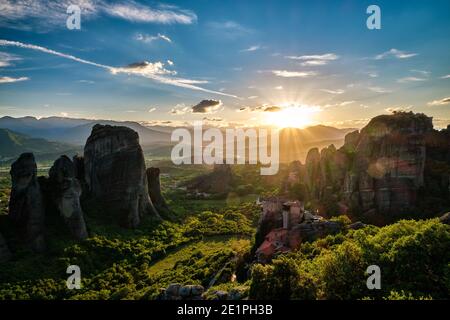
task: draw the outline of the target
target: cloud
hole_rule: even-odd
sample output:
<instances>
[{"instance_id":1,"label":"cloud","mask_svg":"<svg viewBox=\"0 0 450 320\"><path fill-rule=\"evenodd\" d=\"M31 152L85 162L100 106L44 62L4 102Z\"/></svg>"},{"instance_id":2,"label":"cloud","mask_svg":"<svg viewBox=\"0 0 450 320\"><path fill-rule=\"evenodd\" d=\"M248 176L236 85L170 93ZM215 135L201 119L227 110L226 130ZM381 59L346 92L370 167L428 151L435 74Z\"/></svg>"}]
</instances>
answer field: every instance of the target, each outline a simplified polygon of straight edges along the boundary
<instances>
[{"instance_id":1,"label":"cloud","mask_svg":"<svg viewBox=\"0 0 450 320\"><path fill-rule=\"evenodd\" d=\"M289 78L294 77L298 77L302 78L317 75L317 73L313 71L298 71L278 70L272 70L271 72L275 75L279 77L284 77Z\"/></svg>"},{"instance_id":2,"label":"cloud","mask_svg":"<svg viewBox=\"0 0 450 320\"><path fill-rule=\"evenodd\" d=\"M95 82L91 80L86 80L82 79L77 81L79 83L91 84L94 84Z\"/></svg>"},{"instance_id":3,"label":"cloud","mask_svg":"<svg viewBox=\"0 0 450 320\"><path fill-rule=\"evenodd\" d=\"M241 36L249 34L254 31L234 21L229 20L227 21L213 21L206 24L208 32L220 38L230 39L234 39Z\"/></svg>"},{"instance_id":4,"label":"cloud","mask_svg":"<svg viewBox=\"0 0 450 320\"><path fill-rule=\"evenodd\" d=\"M253 45L255 46L251 46L245 49L241 50L241 52L253 52L261 49L263 48L259 45Z\"/></svg>"},{"instance_id":5,"label":"cloud","mask_svg":"<svg viewBox=\"0 0 450 320\"><path fill-rule=\"evenodd\" d=\"M345 93L345 91L341 89L333 90L325 89L321 89L321 91L332 94L341 94Z\"/></svg>"},{"instance_id":6,"label":"cloud","mask_svg":"<svg viewBox=\"0 0 450 320\"><path fill-rule=\"evenodd\" d=\"M331 61L339 59L339 56L333 53L325 53L327 54L317 55L313 55L291 56L285 56L285 58L293 60L300 60L304 61L300 64L303 66L322 66L327 64Z\"/></svg>"},{"instance_id":7,"label":"cloud","mask_svg":"<svg viewBox=\"0 0 450 320\"><path fill-rule=\"evenodd\" d=\"M264 112L278 112L282 110L283 109L277 106L270 106L263 109Z\"/></svg>"},{"instance_id":8,"label":"cloud","mask_svg":"<svg viewBox=\"0 0 450 320\"><path fill-rule=\"evenodd\" d=\"M449 79L450 78L450 74L444 76L442 76L441 79Z\"/></svg>"},{"instance_id":9,"label":"cloud","mask_svg":"<svg viewBox=\"0 0 450 320\"><path fill-rule=\"evenodd\" d=\"M436 100L429 102L428 103L429 106L434 106L445 105L450 103L450 97L446 97L448 98L439 99L441 100Z\"/></svg>"},{"instance_id":10,"label":"cloud","mask_svg":"<svg viewBox=\"0 0 450 320\"><path fill-rule=\"evenodd\" d=\"M416 53L408 53L394 48L387 51L376 56L375 55L375 60L379 60L387 58L392 57L400 59L405 59L413 57L419 55Z\"/></svg>"},{"instance_id":11,"label":"cloud","mask_svg":"<svg viewBox=\"0 0 450 320\"><path fill-rule=\"evenodd\" d=\"M195 13L189 10L182 10L175 6L167 6L156 9L148 6L139 4L133 1L126 1L128 2L108 4L105 1L101 9L110 15L134 22L156 23L165 24L191 24L197 22L197 17Z\"/></svg>"},{"instance_id":12,"label":"cloud","mask_svg":"<svg viewBox=\"0 0 450 320\"><path fill-rule=\"evenodd\" d=\"M174 64L174 62L173 61L168 59L167 61L166 61L168 65L173 66Z\"/></svg>"},{"instance_id":13,"label":"cloud","mask_svg":"<svg viewBox=\"0 0 450 320\"><path fill-rule=\"evenodd\" d=\"M403 77L405 78L401 78L397 80L397 82L401 83L416 82L425 81L429 80L425 78L411 77Z\"/></svg>"},{"instance_id":14,"label":"cloud","mask_svg":"<svg viewBox=\"0 0 450 320\"><path fill-rule=\"evenodd\" d=\"M326 53L328 54L316 55L311 55L293 56L287 56L285 57L289 59L300 60L336 60L340 57L339 56L333 53Z\"/></svg>"},{"instance_id":15,"label":"cloud","mask_svg":"<svg viewBox=\"0 0 450 320\"><path fill-rule=\"evenodd\" d=\"M11 83L23 81L29 80L29 78L27 77L23 77L15 78L4 76L6 77L0 77L0 84L5 83Z\"/></svg>"},{"instance_id":16,"label":"cloud","mask_svg":"<svg viewBox=\"0 0 450 320\"><path fill-rule=\"evenodd\" d=\"M122 19L133 22L146 23L169 24L192 24L197 21L197 17L195 13L189 10L185 10L175 6L167 6L162 5L151 7L147 5L140 4L131 0L124 0L116 2L112 2L104 0L60 0L56 1L42 0L2 0L0 4L0 26L23 30L31 31L46 32L55 28L66 28L66 20L69 15L65 12L70 5L77 5L81 8L82 21L93 19L101 15L106 15Z\"/></svg>"},{"instance_id":17,"label":"cloud","mask_svg":"<svg viewBox=\"0 0 450 320\"><path fill-rule=\"evenodd\" d=\"M0 52L0 67L5 67L10 66L12 65L11 61L17 61L22 59L16 55L11 54L4 52Z\"/></svg>"},{"instance_id":18,"label":"cloud","mask_svg":"<svg viewBox=\"0 0 450 320\"><path fill-rule=\"evenodd\" d=\"M192 107L192 113L212 113L216 111L222 106L222 102L219 100L215 100L211 99L211 100L206 99L208 100L203 100L197 104Z\"/></svg>"},{"instance_id":19,"label":"cloud","mask_svg":"<svg viewBox=\"0 0 450 320\"><path fill-rule=\"evenodd\" d=\"M42 52L96 67L105 69L114 74L124 73L138 75L155 81L159 83L180 87L193 90L201 91L209 93L237 98L237 96L216 91L203 88L195 85L197 80L184 79L180 78L170 77L170 75L175 75L176 71L171 71L164 68L164 63L160 62L151 63L146 61L134 63L124 67L114 67L90 61L56 51L40 46L14 41L4 40L0 39L0 46L11 46L29 49Z\"/></svg>"},{"instance_id":20,"label":"cloud","mask_svg":"<svg viewBox=\"0 0 450 320\"><path fill-rule=\"evenodd\" d=\"M345 101L333 104L327 104L322 107L324 108L341 107L344 106L349 105L355 103L354 99L349 101Z\"/></svg>"},{"instance_id":21,"label":"cloud","mask_svg":"<svg viewBox=\"0 0 450 320\"><path fill-rule=\"evenodd\" d=\"M159 33L156 35L138 34L136 35L135 39L139 41L141 41L145 43L150 43L156 40L161 40L165 41L169 43L172 43L172 40L167 36Z\"/></svg>"},{"instance_id":22,"label":"cloud","mask_svg":"<svg viewBox=\"0 0 450 320\"><path fill-rule=\"evenodd\" d=\"M371 91L378 93L388 93L392 92L391 90L380 87L375 86L373 87L372 87L367 88Z\"/></svg>"},{"instance_id":23,"label":"cloud","mask_svg":"<svg viewBox=\"0 0 450 320\"><path fill-rule=\"evenodd\" d=\"M148 112L150 113L155 111L157 109L154 107L150 107L152 108L149 108Z\"/></svg>"},{"instance_id":24,"label":"cloud","mask_svg":"<svg viewBox=\"0 0 450 320\"><path fill-rule=\"evenodd\" d=\"M130 64L124 67L115 67L111 68L111 73L116 74L121 72L131 74L136 74L144 76L159 75L176 75L176 71L166 70L163 62L157 62L153 63L146 61L141 61L143 62L138 62Z\"/></svg>"},{"instance_id":25,"label":"cloud","mask_svg":"<svg viewBox=\"0 0 450 320\"><path fill-rule=\"evenodd\" d=\"M428 76L432 73L429 71L423 70L413 69L409 71L411 71L412 72L422 74L424 76Z\"/></svg>"},{"instance_id":26,"label":"cloud","mask_svg":"<svg viewBox=\"0 0 450 320\"><path fill-rule=\"evenodd\" d=\"M279 85L281 86L277 86L273 88L276 90L283 90L283 86Z\"/></svg>"},{"instance_id":27,"label":"cloud","mask_svg":"<svg viewBox=\"0 0 450 320\"><path fill-rule=\"evenodd\" d=\"M259 97L257 96L248 96L247 99L256 99Z\"/></svg>"},{"instance_id":28,"label":"cloud","mask_svg":"<svg viewBox=\"0 0 450 320\"><path fill-rule=\"evenodd\" d=\"M221 118L214 118L204 117L203 120L207 121L216 122L220 122L224 120Z\"/></svg>"},{"instance_id":29,"label":"cloud","mask_svg":"<svg viewBox=\"0 0 450 320\"><path fill-rule=\"evenodd\" d=\"M184 104L177 104L176 106L172 108L169 112L172 115L183 115L191 111L191 108L188 107Z\"/></svg>"}]
</instances>

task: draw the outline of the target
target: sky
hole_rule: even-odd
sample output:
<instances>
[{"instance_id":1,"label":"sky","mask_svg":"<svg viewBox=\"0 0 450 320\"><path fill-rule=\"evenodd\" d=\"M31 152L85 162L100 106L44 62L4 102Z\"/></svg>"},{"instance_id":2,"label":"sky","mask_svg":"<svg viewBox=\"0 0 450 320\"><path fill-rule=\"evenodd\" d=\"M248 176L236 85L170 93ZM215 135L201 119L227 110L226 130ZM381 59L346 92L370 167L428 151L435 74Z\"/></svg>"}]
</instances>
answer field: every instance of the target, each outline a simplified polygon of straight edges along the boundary
<instances>
[{"instance_id":1,"label":"sky","mask_svg":"<svg viewBox=\"0 0 450 320\"><path fill-rule=\"evenodd\" d=\"M303 1L295 0L265 1L243 0L239 1L189 0L165 2L124 0L118 1L91 0L31 1L0 0L0 116L54 116L137 121L173 125L194 120L202 120L217 126L245 126L266 124L300 127L317 124L324 124L339 127L361 127L372 117L398 110L421 112L434 117L435 127L445 127L450 121L450 0L421 1L351 1ZM381 10L381 30L369 30L366 25L368 5L377 4ZM81 9L81 29L67 29L67 7L76 3Z\"/></svg>"}]
</instances>

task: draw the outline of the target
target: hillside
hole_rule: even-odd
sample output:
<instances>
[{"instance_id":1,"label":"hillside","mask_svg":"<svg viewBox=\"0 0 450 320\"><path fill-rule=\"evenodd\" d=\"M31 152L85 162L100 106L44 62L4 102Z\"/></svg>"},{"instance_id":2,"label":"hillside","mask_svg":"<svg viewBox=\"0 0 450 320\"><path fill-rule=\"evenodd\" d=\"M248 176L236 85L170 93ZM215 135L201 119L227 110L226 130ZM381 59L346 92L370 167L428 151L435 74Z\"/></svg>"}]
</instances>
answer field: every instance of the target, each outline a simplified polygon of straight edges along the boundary
<instances>
[{"instance_id":1,"label":"hillside","mask_svg":"<svg viewBox=\"0 0 450 320\"><path fill-rule=\"evenodd\" d=\"M34 152L39 158L47 155L52 157L56 154L67 152L76 152L77 147L73 145L59 142L50 141L40 138L35 138L6 129L0 129L0 161L7 161L25 152Z\"/></svg>"},{"instance_id":2,"label":"hillside","mask_svg":"<svg viewBox=\"0 0 450 320\"><path fill-rule=\"evenodd\" d=\"M58 141L71 144L80 145L84 144L91 131L92 127L96 124L109 125L119 125L126 126L138 132L141 145L145 146L157 142L170 143L170 134L145 127L136 122L129 121L125 122L106 120L99 120L79 119L60 117L51 117L38 119L33 117L28 117L16 118L5 116L0 119L0 128L5 128L23 134L35 137L43 138L49 140Z\"/></svg>"}]
</instances>

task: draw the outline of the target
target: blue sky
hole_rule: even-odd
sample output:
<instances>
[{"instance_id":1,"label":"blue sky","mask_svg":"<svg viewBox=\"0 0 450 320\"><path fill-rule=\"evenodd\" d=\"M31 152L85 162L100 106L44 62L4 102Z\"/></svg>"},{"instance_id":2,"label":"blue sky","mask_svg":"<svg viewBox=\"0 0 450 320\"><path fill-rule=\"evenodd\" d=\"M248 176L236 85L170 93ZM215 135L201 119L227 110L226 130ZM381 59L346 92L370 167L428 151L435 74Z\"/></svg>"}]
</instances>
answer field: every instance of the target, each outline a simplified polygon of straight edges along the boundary
<instances>
[{"instance_id":1,"label":"blue sky","mask_svg":"<svg viewBox=\"0 0 450 320\"><path fill-rule=\"evenodd\" d=\"M204 119L218 125L275 123L299 126L322 123L343 127L358 127L375 115L401 109L422 112L434 117L436 125L443 126L450 122L450 42L450 1L287 1L222 1L206 0L161 2L124 0L115 2L99 0L69 1L35 1L31 7L24 1L0 0L0 115L62 116L178 123L191 120ZM66 26L66 8L71 3L82 7L81 30L69 30ZM381 30L369 30L366 26L366 7L376 3L381 9Z\"/></svg>"}]
</instances>

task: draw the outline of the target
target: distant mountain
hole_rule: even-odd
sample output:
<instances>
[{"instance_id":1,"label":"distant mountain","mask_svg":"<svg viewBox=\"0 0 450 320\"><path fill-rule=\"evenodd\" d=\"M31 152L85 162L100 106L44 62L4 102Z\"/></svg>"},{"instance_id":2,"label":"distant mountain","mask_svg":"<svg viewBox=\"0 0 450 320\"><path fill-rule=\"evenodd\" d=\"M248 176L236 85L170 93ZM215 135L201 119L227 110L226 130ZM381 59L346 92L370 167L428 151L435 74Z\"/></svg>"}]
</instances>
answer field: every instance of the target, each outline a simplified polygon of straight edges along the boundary
<instances>
[{"instance_id":1,"label":"distant mountain","mask_svg":"<svg viewBox=\"0 0 450 320\"><path fill-rule=\"evenodd\" d=\"M37 158L42 160L47 159L51 159L58 155L66 153L70 155L74 154L80 151L76 146L70 144L58 142L50 141L40 138L35 138L6 129L0 129L0 161L9 161L17 157L22 153L27 152L33 152Z\"/></svg>"},{"instance_id":2,"label":"distant mountain","mask_svg":"<svg viewBox=\"0 0 450 320\"><path fill-rule=\"evenodd\" d=\"M170 133L152 129L141 125L136 122L123 122L107 120L99 120L79 119L60 117L51 117L38 119L33 117L28 117L16 118L5 116L0 119L0 128L5 128L13 131L31 136L78 145L84 145L88 136L91 132L92 127L97 123L105 125L117 125L126 126L138 132L140 138L140 142L144 147L156 143L170 143Z\"/></svg>"},{"instance_id":3,"label":"distant mountain","mask_svg":"<svg viewBox=\"0 0 450 320\"><path fill-rule=\"evenodd\" d=\"M321 125L317 125L301 129L295 128L285 128L280 131L280 162L290 162L295 160L299 160L303 162L306 158L307 153L311 148L316 147L320 149L327 147L332 144L337 148L338 148L344 144L345 135L356 130L353 128L348 128L340 129L328 126Z\"/></svg>"}]
</instances>

